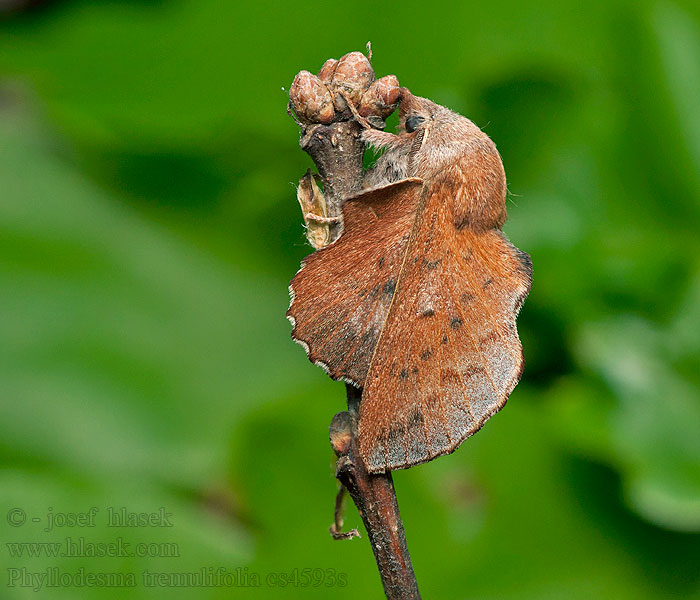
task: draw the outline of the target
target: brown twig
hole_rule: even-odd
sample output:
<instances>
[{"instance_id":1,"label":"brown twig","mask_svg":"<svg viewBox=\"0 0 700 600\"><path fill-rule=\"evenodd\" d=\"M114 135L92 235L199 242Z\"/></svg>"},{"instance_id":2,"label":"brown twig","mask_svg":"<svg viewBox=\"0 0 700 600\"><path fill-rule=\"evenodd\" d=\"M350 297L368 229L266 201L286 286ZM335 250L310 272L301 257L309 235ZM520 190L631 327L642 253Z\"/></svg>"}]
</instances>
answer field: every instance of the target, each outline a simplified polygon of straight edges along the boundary
<instances>
[{"instance_id":1,"label":"brown twig","mask_svg":"<svg viewBox=\"0 0 700 600\"><path fill-rule=\"evenodd\" d=\"M310 155L318 170L322 182L328 217L340 217L342 200L360 192L362 182L364 145L360 139L361 126L354 121L334 122L330 125L314 124L304 130L300 142L301 148ZM342 231L340 223L333 223L331 227L331 242L335 241Z\"/></svg>"},{"instance_id":2,"label":"brown twig","mask_svg":"<svg viewBox=\"0 0 700 600\"><path fill-rule=\"evenodd\" d=\"M357 507L366 529L374 553L387 599L420 599L419 593L407 546L391 474L369 475L360 454L357 430L361 390L347 383L348 412L337 414L331 425L331 442L339 457L335 475L349 493ZM303 130L300 145L312 158L320 174L329 217L339 217L343 200L358 193L362 187L364 145L360 139L361 125L352 120L332 123L328 125L314 124ZM339 223L332 223L331 228L331 243L343 232ZM330 532L337 538L341 533L336 510L336 520Z\"/></svg>"},{"instance_id":3,"label":"brown twig","mask_svg":"<svg viewBox=\"0 0 700 600\"><path fill-rule=\"evenodd\" d=\"M392 478L390 473L374 475L368 473L360 455L357 428L361 390L347 384L348 413L351 426L351 440L347 453L340 456L337 465L336 476L346 488L356 505L364 523L375 557L387 599L419 599L420 596L407 545Z\"/></svg>"}]
</instances>

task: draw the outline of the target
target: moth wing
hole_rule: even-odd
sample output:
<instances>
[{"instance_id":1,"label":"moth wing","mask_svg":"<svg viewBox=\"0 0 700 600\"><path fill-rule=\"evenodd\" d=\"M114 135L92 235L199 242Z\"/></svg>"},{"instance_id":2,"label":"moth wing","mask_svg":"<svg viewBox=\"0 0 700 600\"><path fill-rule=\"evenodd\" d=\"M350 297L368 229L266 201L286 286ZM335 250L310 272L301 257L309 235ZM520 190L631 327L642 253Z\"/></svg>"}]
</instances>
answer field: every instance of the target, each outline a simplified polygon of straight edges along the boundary
<instances>
[{"instance_id":1,"label":"moth wing","mask_svg":"<svg viewBox=\"0 0 700 600\"><path fill-rule=\"evenodd\" d=\"M516 316L531 286L531 263L528 255L514 247L500 230L493 229L478 234L467 226L459 230L454 226L449 204L438 193L427 196L425 207L417 218L394 299L369 369L360 406L359 436L361 453L371 473L408 467L454 451L464 439L478 431L488 418L502 407L521 376L523 365L522 349L516 329Z\"/></svg>"},{"instance_id":2,"label":"moth wing","mask_svg":"<svg viewBox=\"0 0 700 600\"><path fill-rule=\"evenodd\" d=\"M292 337L304 347L310 360L325 369L333 379L344 379L359 386L363 385L372 355L389 310L423 188L422 180L411 178L366 192L345 202L343 209L344 232L336 242L308 256L290 284L291 303L287 315L293 326Z\"/></svg>"}]
</instances>

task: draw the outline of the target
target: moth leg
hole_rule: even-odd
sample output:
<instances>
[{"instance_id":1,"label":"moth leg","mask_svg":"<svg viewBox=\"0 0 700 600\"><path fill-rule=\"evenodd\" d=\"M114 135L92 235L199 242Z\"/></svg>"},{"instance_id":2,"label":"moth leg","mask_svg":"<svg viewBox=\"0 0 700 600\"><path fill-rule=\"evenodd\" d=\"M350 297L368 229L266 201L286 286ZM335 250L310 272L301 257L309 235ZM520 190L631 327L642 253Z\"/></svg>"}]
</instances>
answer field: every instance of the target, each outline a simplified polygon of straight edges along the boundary
<instances>
[{"instance_id":1,"label":"moth leg","mask_svg":"<svg viewBox=\"0 0 700 600\"><path fill-rule=\"evenodd\" d=\"M375 129L366 129L361 134L361 139L364 143L377 149L397 147L405 143L398 135L388 132Z\"/></svg>"},{"instance_id":2,"label":"moth leg","mask_svg":"<svg viewBox=\"0 0 700 600\"><path fill-rule=\"evenodd\" d=\"M329 528L332 537L336 540L351 539L354 537L362 537L357 529L352 529L346 532L342 531L344 522L344 518L346 494L346 490L344 486L340 484L335 503L334 518L334 522Z\"/></svg>"}]
</instances>

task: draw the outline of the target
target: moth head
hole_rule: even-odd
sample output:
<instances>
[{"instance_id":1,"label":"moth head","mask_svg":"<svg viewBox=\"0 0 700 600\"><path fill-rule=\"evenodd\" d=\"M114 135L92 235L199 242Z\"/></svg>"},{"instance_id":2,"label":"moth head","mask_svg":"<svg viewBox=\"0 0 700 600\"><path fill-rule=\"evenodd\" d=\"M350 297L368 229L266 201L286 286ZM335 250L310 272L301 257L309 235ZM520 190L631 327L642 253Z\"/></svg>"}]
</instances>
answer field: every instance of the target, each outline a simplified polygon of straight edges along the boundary
<instances>
[{"instance_id":1,"label":"moth head","mask_svg":"<svg viewBox=\"0 0 700 600\"><path fill-rule=\"evenodd\" d=\"M429 130L435 122L435 118L442 108L428 99L415 96L406 88L400 88L399 128L401 132L410 135L416 134L416 132Z\"/></svg>"}]
</instances>

